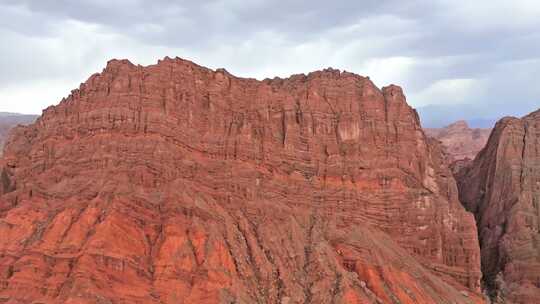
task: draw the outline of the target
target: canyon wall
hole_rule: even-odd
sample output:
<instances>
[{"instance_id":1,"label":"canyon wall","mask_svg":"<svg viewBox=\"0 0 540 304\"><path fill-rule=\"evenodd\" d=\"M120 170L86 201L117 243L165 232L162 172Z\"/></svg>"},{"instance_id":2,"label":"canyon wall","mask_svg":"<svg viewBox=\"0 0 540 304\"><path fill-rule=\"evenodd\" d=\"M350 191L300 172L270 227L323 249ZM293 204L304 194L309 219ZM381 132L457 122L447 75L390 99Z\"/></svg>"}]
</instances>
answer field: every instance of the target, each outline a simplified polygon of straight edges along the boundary
<instances>
[{"instance_id":1,"label":"canyon wall","mask_svg":"<svg viewBox=\"0 0 540 304\"><path fill-rule=\"evenodd\" d=\"M495 301L502 303L540 303L540 132L540 110L520 119L511 117L504 118L497 123L486 146L479 154L472 164L464 168L457 174L461 200L467 208L476 215L481 246L482 266L486 287Z\"/></svg>"}]
</instances>

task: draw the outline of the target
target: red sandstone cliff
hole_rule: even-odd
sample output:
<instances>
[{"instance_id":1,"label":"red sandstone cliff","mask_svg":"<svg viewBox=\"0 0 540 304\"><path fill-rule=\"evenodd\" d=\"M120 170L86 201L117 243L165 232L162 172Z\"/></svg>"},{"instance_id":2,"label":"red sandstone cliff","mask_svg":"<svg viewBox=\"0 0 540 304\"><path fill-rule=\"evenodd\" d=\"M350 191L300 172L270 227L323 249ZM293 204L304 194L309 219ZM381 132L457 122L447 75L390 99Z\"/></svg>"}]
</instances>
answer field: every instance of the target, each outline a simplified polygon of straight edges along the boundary
<instances>
[{"instance_id":1,"label":"red sandstone cliff","mask_svg":"<svg viewBox=\"0 0 540 304\"><path fill-rule=\"evenodd\" d=\"M457 198L457 187L437 142L426 139L415 111L408 105L400 88L393 85L379 90L368 78L331 69L287 78L260 81L235 77L223 70L212 71L184 60L167 58L156 65L144 67L117 60L110 61L102 73L94 75L57 106L49 108L35 124L18 130L5 149L0 189L0 300L10 303L46 302L55 303L482 303L479 295L480 265L477 234L473 216L464 210Z\"/></svg>"},{"instance_id":2,"label":"red sandstone cliff","mask_svg":"<svg viewBox=\"0 0 540 304\"><path fill-rule=\"evenodd\" d=\"M426 128L425 131L427 135L441 141L446 151L454 161L459 161L467 159L473 160L477 154L485 145L489 137L491 129L483 129L477 128L473 129L468 126L467 122L463 121L458 121L443 128Z\"/></svg>"},{"instance_id":3,"label":"red sandstone cliff","mask_svg":"<svg viewBox=\"0 0 540 304\"><path fill-rule=\"evenodd\" d=\"M497 123L486 146L470 166L463 169L457 175L460 187L460 197L467 208L476 214L481 245L482 265L486 286L497 301L503 303L540 303L540 146L540 110L520 119L508 117L501 120Z\"/></svg>"}]
</instances>

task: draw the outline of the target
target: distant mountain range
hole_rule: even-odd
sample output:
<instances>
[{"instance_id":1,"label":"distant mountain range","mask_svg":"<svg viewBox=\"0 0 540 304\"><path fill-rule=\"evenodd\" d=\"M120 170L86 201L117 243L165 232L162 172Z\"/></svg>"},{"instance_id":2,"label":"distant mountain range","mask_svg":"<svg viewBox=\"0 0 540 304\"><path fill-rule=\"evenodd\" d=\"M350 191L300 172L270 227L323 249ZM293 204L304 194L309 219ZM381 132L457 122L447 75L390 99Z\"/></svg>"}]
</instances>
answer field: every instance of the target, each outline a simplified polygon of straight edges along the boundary
<instances>
[{"instance_id":1,"label":"distant mountain range","mask_svg":"<svg viewBox=\"0 0 540 304\"><path fill-rule=\"evenodd\" d=\"M467 122L463 121L458 121L443 128L424 128L426 134L441 141L447 152L453 161L457 160L470 159L470 160L474 159L476 155L485 145L489 137L491 130L490 128L470 128Z\"/></svg>"},{"instance_id":2,"label":"distant mountain range","mask_svg":"<svg viewBox=\"0 0 540 304\"><path fill-rule=\"evenodd\" d=\"M2 153L2 148L10 130L15 126L20 124L25 125L33 122L39 116L35 115L30 115L14 113L6 112L0 112L0 156Z\"/></svg>"},{"instance_id":3,"label":"distant mountain range","mask_svg":"<svg viewBox=\"0 0 540 304\"><path fill-rule=\"evenodd\" d=\"M482 113L482 109L461 105L428 105L416 108L417 111L420 116L422 125L425 128L441 128L449 125L456 121L465 120L470 128L492 128L497 120L502 117L479 117L478 113Z\"/></svg>"},{"instance_id":4,"label":"distant mountain range","mask_svg":"<svg viewBox=\"0 0 540 304\"><path fill-rule=\"evenodd\" d=\"M0 112L0 122L19 122L25 124L34 121L38 116L39 115L25 114L16 113L8 112Z\"/></svg>"}]
</instances>

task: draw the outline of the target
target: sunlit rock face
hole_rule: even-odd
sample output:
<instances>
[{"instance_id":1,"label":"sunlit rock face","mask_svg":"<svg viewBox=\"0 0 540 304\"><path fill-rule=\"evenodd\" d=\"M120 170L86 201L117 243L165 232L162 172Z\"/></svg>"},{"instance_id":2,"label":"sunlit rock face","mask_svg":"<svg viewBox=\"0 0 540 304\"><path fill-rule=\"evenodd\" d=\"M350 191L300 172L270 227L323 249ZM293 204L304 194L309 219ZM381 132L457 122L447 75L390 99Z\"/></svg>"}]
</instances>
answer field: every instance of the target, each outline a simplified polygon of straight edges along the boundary
<instances>
[{"instance_id":1,"label":"sunlit rock face","mask_svg":"<svg viewBox=\"0 0 540 304\"><path fill-rule=\"evenodd\" d=\"M481 246L482 268L487 289L494 300L501 303L540 303L540 139L540 111L536 111L520 119L511 117L504 118L497 123L486 146L479 154L472 164L462 169L457 175L462 203L476 215Z\"/></svg>"},{"instance_id":2,"label":"sunlit rock face","mask_svg":"<svg viewBox=\"0 0 540 304\"><path fill-rule=\"evenodd\" d=\"M0 299L13 303L43 302L50 303L480 303L480 257L475 220L458 202L457 188L439 144L423 135L416 112L407 104L401 88L393 85L380 90L366 77L330 69L283 79L255 80L235 77L222 69L213 71L184 60L166 58L153 66L141 67L124 60L111 60L102 73L93 75L58 106L48 108L35 124L15 130L1 162L0 216Z\"/></svg>"}]
</instances>

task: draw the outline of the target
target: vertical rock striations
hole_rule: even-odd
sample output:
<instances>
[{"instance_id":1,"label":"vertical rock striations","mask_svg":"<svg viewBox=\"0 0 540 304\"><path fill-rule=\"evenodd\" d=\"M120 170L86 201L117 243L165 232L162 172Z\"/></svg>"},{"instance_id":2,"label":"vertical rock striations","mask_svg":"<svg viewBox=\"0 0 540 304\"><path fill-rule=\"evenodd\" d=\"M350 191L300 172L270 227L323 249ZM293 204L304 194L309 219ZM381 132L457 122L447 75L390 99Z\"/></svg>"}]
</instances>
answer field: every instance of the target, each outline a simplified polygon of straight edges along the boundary
<instances>
[{"instance_id":1,"label":"vertical rock striations","mask_svg":"<svg viewBox=\"0 0 540 304\"><path fill-rule=\"evenodd\" d=\"M400 87L390 86L379 90L368 78L331 69L283 79L254 80L234 77L223 69L213 71L184 60L166 58L156 65L141 67L124 60L111 60L101 74L95 74L57 106L49 108L35 124L18 130L7 146L3 161L0 208L0 299L14 304L35 301L56 303L482 303L479 294L480 266L477 234L473 216L464 210L457 198L457 188L438 144L424 137L416 112L408 106Z\"/></svg>"},{"instance_id":2,"label":"vertical rock striations","mask_svg":"<svg viewBox=\"0 0 540 304\"><path fill-rule=\"evenodd\" d=\"M482 267L485 283L493 298L500 302L521 303L540 303L540 132L540 110L521 118L504 118L497 123L485 147L470 166L463 169L457 174L460 191L460 198L468 209L476 214L481 245Z\"/></svg>"}]
</instances>

